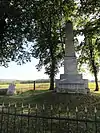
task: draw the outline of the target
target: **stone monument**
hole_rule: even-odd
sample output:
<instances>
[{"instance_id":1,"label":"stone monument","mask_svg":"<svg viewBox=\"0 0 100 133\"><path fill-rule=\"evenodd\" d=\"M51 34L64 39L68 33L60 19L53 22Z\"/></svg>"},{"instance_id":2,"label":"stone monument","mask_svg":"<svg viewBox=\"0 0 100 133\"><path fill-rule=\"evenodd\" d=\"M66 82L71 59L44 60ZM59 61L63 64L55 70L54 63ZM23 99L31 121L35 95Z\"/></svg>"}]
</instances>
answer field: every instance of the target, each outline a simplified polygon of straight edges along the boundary
<instances>
[{"instance_id":1,"label":"stone monument","mask_svg":"<svg viewBox=\"0 0 100 133\"><path fill-rule=\"evenodd\" d=\"M8 88L7 93L9 95L13 95L15 91L15 85L11 83Z\"/></svg>"},{"instance_id":2,"label":"stone monument","mask_svg":"<svg viewBox=\"0 0 100 133\"><path fill-rule=\"evenodd\" d=\"M67 21L66 24L66 30L65 45L65 50L64 65L64 74L62 74L60 75L60 79L56 79L56 86L55 88L56 92L63 92L74 93L78 93L87 94L88 92L88 81L87 79L83 79L82 76L82 74L78 74L77 69L77 61L75 53L74 44L73 26L71 21Z\"/></svg>"}]
</instances>

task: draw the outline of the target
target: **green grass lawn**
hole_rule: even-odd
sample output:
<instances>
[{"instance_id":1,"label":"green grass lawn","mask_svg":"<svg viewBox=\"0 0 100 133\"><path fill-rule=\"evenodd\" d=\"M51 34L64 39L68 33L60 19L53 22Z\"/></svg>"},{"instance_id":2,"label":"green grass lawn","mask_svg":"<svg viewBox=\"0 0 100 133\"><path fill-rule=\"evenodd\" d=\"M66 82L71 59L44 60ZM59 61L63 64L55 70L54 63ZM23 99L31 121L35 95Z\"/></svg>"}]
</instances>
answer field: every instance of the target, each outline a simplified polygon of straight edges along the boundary
<instances>
[{"instance_id":1,"label":"green grass lawn","mask_svg":"<svg viewBox=\"0 0 100 133\"><path fill-rule=\"evenodd\" d=\"M33 84L16 84L16 91L19 91L20 92L19 95L7 96L1 96L0 99L0 104L4 101L6 103L11 102L13 105L16 101L16 103L21 104L23 102L25 105L30 103L31 105L31 103L38 104L43 103L41 104L45 103L49 104L49 102L51 102L50 104L56 103L55 104L66 103L66 105L69 104L72 106L73 107L80 106L80 104L83 105L84 101L86 105L88 103L90 104L85 106L92 106L92 103L95 103L95 99L98 103L99 99L99 95L100 91L96 92L94 92L95 87L95 83L89 83L89 87L92 93L92 96L82 95L78 96L80 95L74 95L60 94L56 94L49 91L48 92L49 84L50 83L36 83L36 89L34 92L33 88ZM8 87L8 85L0 85L0 88L4 88ZM71 105L72 103L76 103L73 105ZM80 103L83 102L82 104ZM100 87L100 84L99 85ZM56 102L57 100L57 103Z\"/></svg>"},{"instance_id":2,"label":"green grass lawn","mask_svg":"<svg viewBox=\"0 0 100 133\"><path fill-rule=\"evenodd\" d=\"M10 102L11 106L13 106L16 104L17 104L17 108L20 112L22 103L23 103L25 109L23 111L27 112L28 110L28 106L30 103L31 107L31 113L34 113L36 105L37 105L37 114L39 115L43 115L43 104L45 108L44 111L47 116L51 115L50 114L50 110L51 104L53 107L53 115L58 116L59 116L59 107L61 108L60 115L62 116L66 116L67 108L68 107L69 107L70 117L75 117L76 112L75 110L77 106L78 110L78 114L80 118L81 117L85 115L85 113L84 111L86 106L88 110L87 115L90 118L94 118L94 107L96 107L98 111L97 114L99 117L100 113L100 94L92 93L90 94L92 95L88 95L70 94L63 94L57 93L47 90L38 90L32 91L34 90L30 90L25 92L24 92L20 94L11 96L0 96L0 104L2 105L3 101L7 107ZM59 131L59 125L59 121L55 122L56 121L53 121L54 127L57 126L58 126L55 130L57 129L58 131L54 132L60 133L63 133L63 131ZM38 122L39 126L38 128L43 128L42 124L41 126L39 125L43 122L39 120ZM62 130L65 123L61 122L60 125ZM74 130L77 128L73 126L75 123L71 124L73 125L70 124L70 128L71 126L73 127L72 130ZM27 122L27 119L23 119L23 123ZM33 118L31 121L33 123L35 122ZM88 124L89 128L93 125L89 124ZM85 127L85 125L80 125L79 128L82 126ZM74 131L72 131L72 133L77 133ZM88 132L90 133L94 133L94 131L92 132ZM34 131L30 131L33 133L34 133ZM47 120L46 123L47 124L48 124ZM19 123L18 121L17 125ZM83 128L79 129L82 130L82 129ZM31 130L33 130L32 128ZM42 131L40 132L42 133ZM27 126L27 123L26 124ZM24 131L24 128L23 129Z\"/></svg>"},{"instance_id":3,"label":"green grass lawn","mask_svg":"<svg viewBox=\"0 0 100 133\"><path fill-rule=\"evenodd\" d=\"M15 103L19 106L21 106L22 102L25 105L31 104L31 106L35 106L33 105L38 104L40 106L44 105L47 106L53 105L55 107L61 105L64 109L64 106L69 106L70 109L74 111L76 106L77 107L80 109L83 109L85 106L89 108L89 110L93 109L96 105L99 110L100 98L100 94L98 93L99 94L93 93L91 93L91 95L68 94L61 94L57 93L47 90L40 90L32 91L34 90L30 90L25 92L24 92L20 94L11 96L0 96L0 103L1 105L4 101L5 104L11 103L13 106Z\"/></svg>"},{"instance_id":4,"label":"green grass lawn","mask_svg":"<svg viewBox=\"0 0 100 133\"><path fill-rule=\"evenodd\" d=\"M36 89L34 92L34 85L32 84L16 84L16 91L17 93L11 96L0 96L0 108L3 102L7 108L8 106L9 102L11 106L10 113L14 112L15 108L14 109L15 104L18 105L16 109L17 113L22 113L22 109L25 114L27 114L29 109L28 107L29 103L31 107L30 109L30 113L34 115L35 114L43 116L43 115L50 116L51 114L51 104L53 108L52 112L52 116L59 117L59 113L60 111L60 117L64 117L65 118L68 113L70 118L76 118L76 106L78 109L78 119L83 119L86 117L93 120L95 119L95 115L94 110L96 106L97 110L96 116L97 114L97 119L99 119L100 117L100 91L96 92L94 92L95 88L95 83L89 83L88 85L90 89L91 93L91 95L73 94L66 94L56 93L52 91L48 90L49 86L49 83L36 83ZM45 119L38 119L30 118L30 128L30 133L36 133L36 128L38 133L43 133L43 120ZM16 117L16 133L18 132L25 133L29 132L29 131L27 131L28 122L28 118L26 117L20 118L22 117ZM67 126L68 122L66 121L53 120L52 122L53 128L53 132L56 133L66 133L67 131ZM76 127L77 129L77 121L73 121L75 122L69 122L70 124L70 133L84 133L86 132L86 122L79 122L78 124L78 128L79 132L77 132ZM7 133L13 133L13 129L14 127L13 123L15 118L14 114L13 116L4 115L3 118L3 123L4 121L3 128L4 132L6 132L7 122L6 122L9 118L9 132ZM92 133L96 132L95 129L95 123L87 123L88 127L88 129L87 133ZM44 121L45 125L44 130L48 133L50 133L51 119ZM4 85L0 85L0 88L6 88L9 86L6 84ZM20 124L22 120L23 125L20 129ZM2 120L2 116L0 113L0 121ZM100 123L97 123L98 128L100 127ZM87 113L85 112L85 108L87 108ZM24 107L23 109L22 107L22 102ZM100 132L100 129L98 129L98 133ZM59 107L62 109L59 111ZM69 108L69 111L67 111L67 108ZM36 107L37 105L37 109L36 111ZM1 128L1 124L0 122L0 126ZM100 88L100 83L99 86ZM43 109L44 106L44 111ZM59 127L60 124L60 129ZM17 130L19 129L20 131Z\"/></svg>"},{"instance_id":5,"label":"green grass lawn","mask_svg":"<svg viewBox=\"0 0 100 133\"><path fill-rule=\"evenodd\" d=\"M89 111L93 110L93 109L96 105L99 110L100 106L99 108L100 102L100 91L96 92L93 91L95 87L94 83L89 83L89 87L91 87L91 94L93 95L86 95L70 94L57 94L48 90L49 86L49 85L47 82L46 84L42 83L43 84L36 84L36 88L35 92L32 88L33 84L16 84L16 90L20 92L12 96L0 96L0 103L1 105L4 101L5 104L11 103L11 105L15 105L13 104L17 103L17 106L21 106L22 102L25 105L31 104L32 107L36 105L34 104L39 104L37 105L42 106L44 104L46 106L50 106L52 103L54 107L58 107L60 104L62 107L63 108L67 108L64 106L69 106L70 110L75 111L76 105L79 109L81 113L82 108L84 110L85 105L87 108L88 106ZM3 87L2 84L1 87Z\"/></svg>"},{"instance_id":6,"label":"green grass lawn","mask_svg":"<svg viewBox=\"0 0 100 133\"><path fill-rule=\"evenodd\" d=\"M33 84L16 84L16 90L20 92L18 95L8 96L1 96L0 99L0 103L1 105L3 101L4 102L8 104L10 102L11 104L18 103L19 106L23 101L23 104L29 104L29 103L33 105L33 103L36 104L45 104L47 103L48 105L53 104L57 105L58 103L58 105L64 103L67 105L68 104L72 107L76 107L76 106L80 108L80 106L85 105L83 106L88 106L89 108L93 107L91 106L99 102L99 101L100 96L99 95L100 91L96 92L94 92L95 84L93 83L89 83L89 88L91 88L91 92L93 94L89 96L90 95L77 95L69 94L71 95L63 94L57 94L53 93L48 90L49 86L49 84L47 83L40 83L36 84L36 89L34 92L33 88ZM4 88L8 87L8 85L0 85L0 89L1 88L5 87Z\"/></svg>"}]
</instances>

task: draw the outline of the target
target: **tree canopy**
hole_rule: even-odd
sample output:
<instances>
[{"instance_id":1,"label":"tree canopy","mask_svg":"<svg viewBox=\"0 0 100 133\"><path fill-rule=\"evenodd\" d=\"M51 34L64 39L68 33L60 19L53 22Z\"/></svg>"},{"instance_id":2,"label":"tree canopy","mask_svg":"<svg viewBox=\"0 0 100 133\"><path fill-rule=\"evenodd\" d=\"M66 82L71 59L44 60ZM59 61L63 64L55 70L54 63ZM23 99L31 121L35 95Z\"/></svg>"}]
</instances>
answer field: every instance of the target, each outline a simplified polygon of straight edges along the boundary
<instances>
[{"instance_id":1,"label":"tree canopy","mask_svg":"<svg viewBox=\"0 0 100 133\"><path fill-rule=\"evenodd\" d=\"M55 0L57 1L47 0L46 2L43 0L41 0L38 4L34 10L35 11L39 11L34 19L34 25L35 23L34 30L34 35L35 41L33 46L31 50L32 52L33 57L37 58L39 59L39 63L37 66L38 70L39 69L43 66L45 67L45 73L49 75L50 79L50 89L53 89L54 87L54 78L58 71L59 65L60 67L60 62L63 58L64 54L64 28L66 21L64 20L68 20L74 9L74 3L64 3L64 1L62 0ZM64 15L69 11L70 11L68 15Z\"/></svg>"},{"instance_id":2,"label":"tree canopy","mask_svg":"<svg viewBox=\"0 0 100 133\"><path fill-rule=\"evenodd\" d=\"M54 83L54 78L58 70L60 63L63 58L64 54L64 47L65 29L64 31L66 21L69 20L73 21L74 25L74 34L77 35L84 35L85 38L87 34L88 35L91 34L91 36L97 36L97 40L100 40L99 38L100 34L100 26L99 28L100 22L99 14L100 10L100 4L99 0L98 1L90 0L77 0L79 1L73 0L46 0L48 1L42 0L9 0L10 1L6 0L4 1L0 1L0 65L3 66L7 66L7 63L11 61L15 61L20 64L24 63L27 61L31 61L31 57L34 57L39 59L39 63L36 68L40 69L44 64L46 72L50 77L52 86L54 86L53 81ZM100 49L100 45L97 45L96 50L99 54ZM85 51L87 46L86 47L84 42L84 45ZM28 43L31 42L33 43ZM81 48L81 43L80 46Z\"/></svg>"},{"instance_id":3,"label":"tree canopy","mask_svg":"<svg viewBox=\"0 0 100 133\"><path fill-rule=\"evenodd\" d=\"M0 1L0 65L3 66L7 66L7 63L11 61L15 61L19 63L23 63L27 61L30 61L30 57L29 54L26 49L27 45L27 41L29 37L29 33L30 35L31 33L30 25L32 24L31 17L29 15L27 10L30 10L28 6L28 2L22 0L18 1L10 1L6 0L4 1Z\"/></svg>"},{"instance_id":4,"label":"tree canopy","mask_svg":"<svg viewBox=\"0 0 100 133\"><path fill-rule=\"evenodd\" d=\"M99 13L100 9L100 2L92 1L93 0L89 1L88 0L86 1L80 1L80 6L78 8L78 17L76 24L77 25L76 27L78 28L77 32L79 35L83 35L84 37L83 43L82 41L77 47L77 50L79 55L78 62L80 65L81 66L86 63L87 64L90 71L91 72L92 72L95 78L96 88L95 90L99 90L98 84L98 80L97 76L99 71L100 55L100 25L99 27L100 23Z\"/></svg>"}]
</instances>

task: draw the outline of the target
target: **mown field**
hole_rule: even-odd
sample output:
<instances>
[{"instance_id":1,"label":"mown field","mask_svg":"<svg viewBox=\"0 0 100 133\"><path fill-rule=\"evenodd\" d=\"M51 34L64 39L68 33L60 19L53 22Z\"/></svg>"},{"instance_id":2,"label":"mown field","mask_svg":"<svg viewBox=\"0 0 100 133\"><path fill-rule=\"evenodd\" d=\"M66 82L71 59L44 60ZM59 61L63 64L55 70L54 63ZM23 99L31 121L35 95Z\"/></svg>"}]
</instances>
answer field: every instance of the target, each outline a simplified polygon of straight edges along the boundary
<instances>
[{"instance_id":1,"label":"mown field","mask_svg":"<svg viewBox=\"0 0 100 133\"><path fill-rule=\"evenodd\" d=\"M30 90L34 90L34 83L32 84L33 83L29 84L22 84L18 83L20 84L16 84L16 91L19 92L24 92ZM36 83L35 86L35 90L48 90L50 85L49 83ZM8 88L9 84L0 84L0 88Z\"/></svg>"},{"instance_id":2,"label":"mown field","mask_svg":"<svg viewBox=\"0 0 100 133\"><path fill-rule=\"evenodd\" d=\"M88 85L88 89L89 87L92 92L95 90L95 82L89 82ZM100 83L98 83L99 85L99 89L100 87ZM98 93L100 92L100 91L97 91L99 92L95 92Z\"/></svg>"},{"instance_id":3,"label":"mown field","mask_svg":"<svg viewBox=\"0 0 100 133\"><path fill-rule=\"evenodd\" d=\"M17 85L16 83L16 90L19 91L23 92L26 91L30 90L34 90L34 84L30 83L31 84L22 84L18 83ZM50 85L49 83L36 83L35 85L35 89L38 90L48 90ZM88 87L92 90L90 91L94 91L95 87L95 83L93 82L89 82ZM0 88L8 88L9 84L5 84L7 83L3 84L0 84ZM100 84L99 82L99 86L100 88Z\"/></svg>"}]
</instances>

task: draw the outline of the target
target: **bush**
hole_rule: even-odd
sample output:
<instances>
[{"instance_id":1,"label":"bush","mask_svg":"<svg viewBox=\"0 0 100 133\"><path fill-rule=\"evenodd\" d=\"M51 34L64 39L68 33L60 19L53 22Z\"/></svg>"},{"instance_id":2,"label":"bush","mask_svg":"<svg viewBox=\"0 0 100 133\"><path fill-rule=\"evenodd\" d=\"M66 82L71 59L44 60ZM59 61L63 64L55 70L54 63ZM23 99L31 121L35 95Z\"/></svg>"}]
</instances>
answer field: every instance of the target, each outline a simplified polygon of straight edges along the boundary
<instances>
[{"instance_id":1,"label":"bush","mask_svg":"<svg viewBox=\"0 0 100 133\"><path fill-rule=\"evenodd\" d=\"M8 88L6 89L0 89L0 95L6 95L7 93Z\"/></svg>"}]
</instances>

